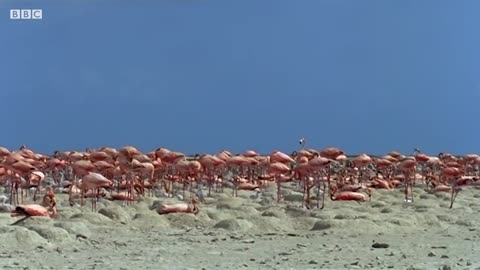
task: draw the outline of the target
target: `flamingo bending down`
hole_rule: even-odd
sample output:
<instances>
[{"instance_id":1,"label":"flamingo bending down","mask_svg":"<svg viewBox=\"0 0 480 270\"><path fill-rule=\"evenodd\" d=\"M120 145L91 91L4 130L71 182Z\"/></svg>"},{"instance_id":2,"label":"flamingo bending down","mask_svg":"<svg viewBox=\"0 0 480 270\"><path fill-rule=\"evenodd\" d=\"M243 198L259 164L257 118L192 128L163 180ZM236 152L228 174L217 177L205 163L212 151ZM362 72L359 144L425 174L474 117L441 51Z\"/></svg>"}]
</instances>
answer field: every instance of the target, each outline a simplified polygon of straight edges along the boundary
<instances>
[{"instance_id":1,"label":"flamingo bending down","mask_svg":"<svg viewBox=\"0 0 480 270\"><path fill-rule=\"evenodd\" d=\"M82 192L82 204L83 202L83 196L88 190L92 190L94 192L94 196L92 196L92 211L96 211L96 205L98 192L100 188L108 188L112 187L113 183L113 182L102 175L98 173L89 172L82 180L79 186ZM73 203L72 197L73 185L72 185L71 189L70 187L69 195L71 204Z\"/></svg>"}]
</instances>

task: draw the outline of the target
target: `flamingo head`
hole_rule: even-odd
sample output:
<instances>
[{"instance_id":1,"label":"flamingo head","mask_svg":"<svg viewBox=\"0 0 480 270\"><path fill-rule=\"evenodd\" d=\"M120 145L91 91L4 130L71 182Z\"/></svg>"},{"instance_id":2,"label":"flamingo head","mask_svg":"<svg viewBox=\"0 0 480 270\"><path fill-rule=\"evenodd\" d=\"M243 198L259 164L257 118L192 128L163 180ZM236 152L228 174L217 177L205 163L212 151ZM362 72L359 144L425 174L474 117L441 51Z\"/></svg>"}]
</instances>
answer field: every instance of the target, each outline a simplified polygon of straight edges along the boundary
<instances>
[{"instance_id":1,"label":"flamingo head","mask_svg":"<svg viewBox=\"0 0 480 270\"><path fill-rule=\"evenodd\" d=\"M16 208L12 211L11 212L11 217L22 216L30 216L30 214L28 214L22 206L16 206Z\"/></svg>"},{"instance_id":2,"label":"flamingo head","mask_svg":"<svg viewBox=\"0 0 480 270\"><path fill-rule=\"evenodd\" d=\"M192 197L191 199L191 203L194 205L198 204L199 202L198 198L196 197Z\"/></svg>"},{"instance_id":3,"label":"flamingo head","mask_svg":"<svg viewBox=\"0 0 480 270\"><path fill-rule=\"evenodd\" d=\"M193 205L192 209L192 213L195 215L197 215L200 211L200 209L195 205Z\"/></svg>"},{"instance_id":4,"label":"flamingo head","mask_svg":"<svg viewBox=\"0 0 480 270\"><path fill-rule=\"evenodd\" d=\"M192 205L188 207L190 208L192 213L195 215L197 215L200 211L200 210L197 206L197 205L199 202L198 198L196 197L192 197L191 199L191 203Z\"/></svg>"},{"instance_id":5,"label":"flamingo head","mask_svg":"<svg viewBox=\"0 0 480 270\"><path fill-rule=\"evenodd\" d=\"M337 192L338 191L338 187L335 185L331 185L330 188L330 193L333 194Z\"/></svg>"},{"instance_id":6,"label":"flamingo head","mask_svg":"<svg viewBox=\"0 0 480 270\"><path fill-rule=\"evenodd\" d=\"M46 196L50 198L50 199L54 199L55 197L55 195L52 189L51 188L47 188L48 192L47 190Z\"/></svg>"}]
</instances>

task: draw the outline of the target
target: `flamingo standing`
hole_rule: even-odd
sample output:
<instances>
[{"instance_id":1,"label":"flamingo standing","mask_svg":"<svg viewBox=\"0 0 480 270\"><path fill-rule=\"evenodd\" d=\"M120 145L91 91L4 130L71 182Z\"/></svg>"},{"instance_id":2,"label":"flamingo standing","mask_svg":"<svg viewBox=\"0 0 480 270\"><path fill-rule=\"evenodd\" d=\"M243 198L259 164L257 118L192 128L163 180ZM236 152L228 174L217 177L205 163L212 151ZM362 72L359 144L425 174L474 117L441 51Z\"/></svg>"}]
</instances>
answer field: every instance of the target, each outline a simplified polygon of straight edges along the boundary
<instances>
[{"instance_id":1,"label":"flamingo standing","mask_svg":"<svg viewBox=\"0 0 480 270\"><path fill-rule=\"evenodd\" d=\"M282 198L281 191L281 184L280 175L282 175L291 172L291 168L288 166L282 163L278 162L275 162L271 163L269 168L270 172L274 174L274 180L277 184L277 203L281 203L280 202Z\"/></svg>"},{"instance_id":2,"label":"flamingo standing","mask_svg":"<svg viewBox=\"0 0 480 270\"><path fill-rule=\"evenodd\" d=\"M405 190L405 202L410 203L408 202L413 202L414 198L413 197L413 185L415 181L416 169L417 162L416 162L415 158L411 157L407 157L400 161L397 165L398 169L402 172L405 178L404 180Z\"/></svg>"},{"instance_id":3,"label":"flamingo standing","mask_svg":"<svg viewBox=\"0 0 480 270\"><path fill-rule=\"evenodd\" d=\"M330 178L331 177L327 176L326 182L324 178L324 174L323 170L331 164L332 160L322 156L318 156L308 161L308 165L309 165L314 175L315 181L317 188L317 208L324 209L325 195L327 189L326 185L330 186ZM310 202L310 189L308 184L305 185L307 196L307 201ZM321 185L323 185L322 203L320 207L320 201Z\"/></svg>"},{"instance_id":4,"label":"flamingo standing","mask_svg":"<svg viewBox=\"0 0 480 270\"><path fill-rule=\"evenodd\" d=\"M40 192L43 179L45 178L45 174L43 172L39 171L33 171L30 176L30 177L29 181L31 185L36 187L33 196L33 200L35 203L36 199L37 192Z\"/></svg>"}]
</instances>

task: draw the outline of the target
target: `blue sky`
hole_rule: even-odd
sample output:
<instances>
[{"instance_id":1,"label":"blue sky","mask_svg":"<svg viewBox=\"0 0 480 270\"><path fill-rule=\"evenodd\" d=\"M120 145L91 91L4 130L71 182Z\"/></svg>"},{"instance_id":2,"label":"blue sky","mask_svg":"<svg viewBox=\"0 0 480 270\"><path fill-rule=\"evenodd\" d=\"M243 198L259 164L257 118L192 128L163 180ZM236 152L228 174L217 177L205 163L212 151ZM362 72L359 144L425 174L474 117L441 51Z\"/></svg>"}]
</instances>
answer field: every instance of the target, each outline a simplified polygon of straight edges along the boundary
<instances>
[{"instance_id":1,"label":"blue sky","mask_svg":"<svg viewBox=\"0 0 480 270\"><path fill-rule=\"evenodd\" d=\"M307 137L307 147L318 148L337 146L351 153L381 154L394 150L411 153L415 146L432 155L444 151L461 154L480 152L478 119L480 115L480 35L478 31L480 1L403 0L399 1L359 0L256 0L228 1L224 0L92 1L11 0L0 2L0 109L2 127L0 145L17 149L22 143L36 151L50 153L56 150L82 150L86 147L133 145L146 152L161 146L188 153L254 149L265 154L276 149L288 152L298 148L298 138ZM10 8L43 8L43 20L9 20Z\"/></svg>"}]
</instances>

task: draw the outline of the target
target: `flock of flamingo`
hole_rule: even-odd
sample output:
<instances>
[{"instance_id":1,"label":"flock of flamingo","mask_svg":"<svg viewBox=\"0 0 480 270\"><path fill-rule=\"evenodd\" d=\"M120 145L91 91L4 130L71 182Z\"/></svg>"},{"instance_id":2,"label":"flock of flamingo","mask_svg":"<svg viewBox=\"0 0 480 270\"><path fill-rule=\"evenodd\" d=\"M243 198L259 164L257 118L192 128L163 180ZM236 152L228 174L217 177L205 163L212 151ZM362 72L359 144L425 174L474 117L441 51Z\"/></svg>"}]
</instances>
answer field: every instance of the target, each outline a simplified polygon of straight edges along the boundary
<instances>
[{"instance_id":1,"label":"flock of flamingo","mask_svg":"<svg viewBox=\"0 0 480 270\"><path fill-rule=\"evenodd\" d=\"M162 204L157 210L158 214L181 213L199 213L198 204L205 202L204 190L209 197L214 192L223 192L225 187L231 187L235 197L238 190L248 190L260 193L268 186L277 185L277 203L283 203L282 184L293 181L304 194L302 206L311 209L316 199L316 208L324 208L325 199L363 202L370 201L372 192L376 189L396 190L401 189L405 194L405 202L413 202L413 187L420 182L426 184L428 193L447 192L451 194L451 209L459 191L465 186L480 186L480 156L475 154L456 156L443 152L436 156L429 156L416 149L412 155L406 155L393 151L384 156L374 157L364 154L349 157L339 148L327 148L320 151L305 148L305 139L300 139L301 149L289 155L277 150L268 155L261 155L251 149L239 155L224 150L216 154L206 154L190 156L163 148L145 154L134 147L89 149L83 152L74 151L62 152L57 151L51 156L36 153L23 146L14 152L0 146L0 185L4 187L6 194L0 196L3 205L14 216L42 216L55 217L57 213L55 193L67 193L72 207L79 198L82 206L85 198L91 198L92 210L96 212L96 204L99 198L133 203L140 198L161 192L164 196L181 198L186 203L174 204ZM23 204L25 199L31 195L32 204ZM186 190L193 194L186 198Z\"/></svg>"}]
</instances>

